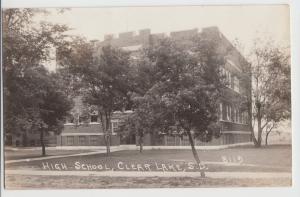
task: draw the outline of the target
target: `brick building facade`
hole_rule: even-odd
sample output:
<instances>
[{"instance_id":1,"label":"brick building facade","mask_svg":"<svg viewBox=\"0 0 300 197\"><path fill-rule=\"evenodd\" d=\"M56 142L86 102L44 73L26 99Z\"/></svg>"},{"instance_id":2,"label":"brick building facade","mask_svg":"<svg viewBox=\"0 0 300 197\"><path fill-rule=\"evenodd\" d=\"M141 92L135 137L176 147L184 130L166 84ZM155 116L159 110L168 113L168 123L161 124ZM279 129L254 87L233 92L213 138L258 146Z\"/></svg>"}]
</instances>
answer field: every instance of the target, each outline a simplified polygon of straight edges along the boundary
<instances>
[{"instance_id":1,"label":"brick building facade","mask_svg":"<svg viewBox=\"0 0 300 197\"><path fill-rule=\"evenodd\" d=\"M201 32L196 29L187 30L174 32L170 32L169 37L177 42L181 42L186 48L194 46L192 38L198 35L203 36L207 36L214 39L218 39L219 46L217 51L226 58L226 64L221 66L221 70L227 82L227 86L224 90L223 98L220 98L219 109L219 120L221 127L221 136L207 143L196 140L194 145L218 145L238 143L251 141L251 136L247 113L241 104L251 93L251 79L249 75L244 74L244 66L248 64L242 56L216 27L203 28ZM98 116L97 111L92 109L88 109L82 104L80 96L75 99L75 106L72 111L73 117L67 121L62 132L59 136L47 136L50 145L55 146L105 146L104 135ZM139 30L138 34L131 32L120 33L117 38L112 35L105 35L103 41L94 43L95 53L94 51L95 58L99 55L103 46L110 45L117 47L130 52L132 60L139 58L140 50L150 45L167 36L166 34L151 34L150 29ZM186 136L182 138L176 135L170 136L166 135L152 136L148 134L144 137L144 145L166 145L181 146L190 145ZM122 116L132 112L128 111L121 112L119 111L113 113L111 124L111 145L132 144L136 144L135 136L130 136L125 139L120 139L120 136L114 132L120 122L122 122ZM22 136L14 140L12 145L22 145ZM36 138L31 135L26 136L34 141ZM37 142L32 142L31 145L39 145L38 138Z\"/></svg>"},{"instance_id":2,"label":"brick building facade","mask_svg":"<svg viewBox=\"0 0 300 197\"><path fill-rule=\"evenodd\" d=\"M194 29L172 32L170 32L169 37L177 42L179 42L188 49L194 45L193 38L198 35L213 39L218 40L218 53L226 58L226 64L221 66L221 71L225 77L227 86L223 91L223 98L220 98L219 109L219 120L221 127L221 137L215 138L210 142L207 143L196 140L195 145L215 145L239 143L251 141L251 137L248 114L246 110L242 105L247 97L251 94L251 79L249 75L245 74L245 68L248 64L246 60L216 27L209 27L207 28L203 28L200 33L198 29ZM140 50L156 42L162 38L167 37L167 35L161 33L152 35L150 29L139 30L138 34L131 32L120 33L117 38L112 35L106 35L104 41L96 43L95 48L95 56L100 55L102 46L110 45L129 51L133 60L139 57ZM180 138L179 136L150 136L148 133L144 138L144 145L189 145L187 137Z\"/></svg>"}]
</instances>

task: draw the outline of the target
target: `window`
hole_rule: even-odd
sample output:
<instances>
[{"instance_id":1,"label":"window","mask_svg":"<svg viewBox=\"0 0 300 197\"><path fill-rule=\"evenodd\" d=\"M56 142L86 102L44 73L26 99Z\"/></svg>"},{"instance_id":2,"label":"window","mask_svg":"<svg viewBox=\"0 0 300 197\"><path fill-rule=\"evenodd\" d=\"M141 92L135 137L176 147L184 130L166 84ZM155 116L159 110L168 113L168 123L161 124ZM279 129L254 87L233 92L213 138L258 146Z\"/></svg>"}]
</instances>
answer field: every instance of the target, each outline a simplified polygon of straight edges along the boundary
<instances>
[{"instance_id":1,"label":"window","mask_svg":"<svg viewBox=\"0 0 300 197\"><path fill-rule=\"evenodd\" d=\"M222 103L219 103L219 120L223 120L223 108Z\"/></svg>"},{"instance_id":2,"label":"window","mask_svg":"<svg viewBox=\"0 0 300 197\"><path fill-rule=\"evenodd\" d=\"M224 79L225 85L229 88L233 89L234 91L239 92L240 90L240 81L238 77L234 75L229 71L222 67L220 67L220 75L225 78Z\"/></svg>"},{"instance_id":3,"label":"window","mask_svg":"<svg viewBox=\"0 0 300 197\"><path fill-rule=\"evenodd\" d=\"M90 123L98 123L98 111L94 109L94 111L93 109L90 113Z\"/></svg>"},{"instance_id":4,"label":"window","mask_svg":"<svg viewBox=\"0 0 300 197\"><path fill-rule=\"evenodd\" d=\"M234 77L229 71L229 88L234 89Z\"/></svg>"},{"instance_id":5,"label":"window","mask_svg":"<svg viewBox=\"0 0 300 197\"><path fill-rule=\"evenodd\" d=\"M74 122L74 116L72 115L68 116L66 119L66 123L69 124L73 124Z\"/></svg>"},{"instance_id":6,"label":"window","mask_svg":"<svg viewBox=\"0 0 300 197\"><path fill-rule=\"evenodd\" d=\"M246 124L248 123L248 116L247 112L243 112L244 115L243 116L244 118L243 123Z\"/></svg>"},{"instance_id":7,"label":"window","mask_svg":"<svg viewBox=\"0 0 300 197\"><path fill-rule=\"evenodd\" d=\"M98 136L90 136L90 145L98 145Z\"/></svg>"},{"instance_id":8,"label":"window","mask_svg":"<svg viewBox=\"0 0 300 197\"><path fill-rule=\"evenodd\" d=\"M239 80L235 75L233 79L233 85L234 83L233 87L234 91L239 92L240 90L240 81Z\"/></svg>"},{"instance_id":9,"label":"window","mask_svg":"<svg viewBox=\"0 0 300 197\"><path fill-rule=\"evenodd\" d=\"M230 87L231 83L230 82L230 72L226 70L225 69L226 79L226 86L229 87Z\"/></svg>"},{"instance_id":10,"label":"window","mask_svg":"<svg viewBox=\"0 0 300 197\"><path fill-rule=\"evenodd\" d=\"M241 110L240 115L240 123L243 123L243 118L242 115L243 117L243 112Z\"/></svg>"},{"instance_id":11,"label":"window","mask_svg":"<svg viewBox=\"0 0 300 197\"><path fill-rule=\"evenodd\" d=\"M234 122L234 108L230 106L230 121L233 122Z\"/></svg>"},{"instance_id":12,"label":"window","mask_svg":"<svg viewBox=\"0 0 300 197\"><path fill-rule=\"evenodd\" d=\"M236 109L236 122L239 123L239 111L240 110Z\"/></svg>"},{"instance_id":13,"label":"window","mask_svg":"<svg viewBox=\"0 0 300 197\"><path fill-rule=\"evenodd\" d=\"M86 136L79 136L79 144L82 145L86 145Z\"/></svg>"},{"instance_id":14,"label":"window","mask_svg":"<svg viewBox=\"0 0 300 197\"><path fill-rule=\"evenodd\" d=\"M235 84L236 76L232 75L232 76L231 80L232 79L231 83L231 87L234 91L235 87Z\"/></svg>"},{"instance_id":15,"label":"window","mask_svg":"<svg viewBox=\"0 0 300 197\"><path fill-rule=\"evenodd\" d=\"M226 120L230 121L231 119L231 106L227 105L227 116Z\"/></svg>"},{"instance_id":16,"label":"window","mask_svg":"<svg viewBox=\"0 0 300 197\"><path fill-rule=\"evenodd\" d=\"M79 124L85 123L84 122L84 117L80 116L79 117Z\"/></svg>"},{"instance_id":17,"label":"window","mask_svg":"<svg viewBox=\"0 0 300 197\"><path fill-rule=\"evenodd\" d=\"M96 115L91 115L90 118L91 116L91 121L92 123L97 122L98 122L98 116Z\"/></svg>"},{"instance_id":18,"label":"window","mask_svg":"<svg viewBox=\"0 0 300 197\"><path fill-rule=\"evenodd\" d=\"M112 126L111 124L112 128L112 133L114 133L114 132L118 127L118 120L112 120Z\"/></svg>"},{"instance_id":19,"label":"window","mask_svg":"<svg viewBox=\"0 0 300 197\"><path fill-rule=\"evenodd\" d=\"M222 67L220 67L220 74L223 79L224 77L224 82L227 87L231 87L231 81L230 77L231 79L230 73L229 71Z\"/></svg>"},{"instance_id":20,"label":"window","mask_svg":"<svg viewBox=\"0 0 300 197\"><path fill-rule=\"evenodd\" d=\"M67 145L74 145L74 136L67 136Z\"/></svg>"},{"instance_id":21,"label":"window","mask_svg":"<svg viewBox=\"0 0 300 197\"><path fill-rule=\"evenodd\" d=\"M245 112L241 112L241 117L240 122L243 124L247 124L248 122L248 116L247 112L243 111Z\"/></svg>"},{"instance_id":22,"label":"window","mask_svg":"<svg viewBox=\"0 0 300 197\"><path fill-rule=\"evenodd\" d=\"M231 72L226 70L226 77L227 75L226 79L227 83L227 87L234 89L233 88L233 80L234 76L230 73Z\"/></svg>"},{"instance_id":23,"label":"window","mask_svg":"<svg viewBox=\"0 0 300 197\"><path fill-rule=\"evenodd\" d=\"M221 77L226 77L226 72L224 68L222 67L220 67L220 71L219 72L221 73L219 73Z\"/></svg>"},{"instance_id":24,"label":"window","mask_svg":"<svg viewBox=\"0 0 300 197\"><path fill-rule=\"evenodd\" d=\"M223 120L227 120L227 105L225 104L223 104Z\"/></svg>"},{"instance_id":25,"label":"window","mask_svg":"<svg viewBox=\"0 0 300 197\"><path fill-rule=\"evenodd\" d=\"M233 121L233 122L237 122L236 119L236 110L237 109L233 108L233 119L232 117Z\"/></svg>"},{"instance_id":26,"label":"window","mask_svg":"<svg viewBox=\"0 0 300 197\"><path fill-rule=\"evenodd\" d=\"M223 107L223 120L234 122L235 122L236 113L236 109L229 104L224 105L226 104L223 105L226 107Z\"/></svg>"},{"instance_id":27,"label":"window","mask_svg":"<svg viewBox=\"0 0 300 197\"><path fill-rule=\"evenodd\" d=\"M80 124L80 120L79 113L75 113L74 116L74 122L76 125Z\"/></svg>"}]
</instances>

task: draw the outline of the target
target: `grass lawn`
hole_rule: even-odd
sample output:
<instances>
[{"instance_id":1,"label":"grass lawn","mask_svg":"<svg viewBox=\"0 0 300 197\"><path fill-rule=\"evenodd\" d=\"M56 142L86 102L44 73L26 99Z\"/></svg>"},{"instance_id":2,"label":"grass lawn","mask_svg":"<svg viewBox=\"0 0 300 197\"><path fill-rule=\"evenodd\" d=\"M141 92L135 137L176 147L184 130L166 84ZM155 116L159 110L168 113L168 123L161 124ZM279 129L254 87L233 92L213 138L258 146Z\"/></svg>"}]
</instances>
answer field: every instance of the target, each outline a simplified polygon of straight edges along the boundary
<instances>
[{"instance_id":1,"label":"grass lawn","mask_svg":"<svg viewBox=\"0 0 300 197\"><path fill-rule=\"evenodd\" d=\"M5 177L5 188L8 189L96 189L105 188L105 189L112 188L184 188L217 187L284 187L291 186L291 180L286 178L270 179L215 179L207 178L203 179L199 178L181 177L166 178L158 177L85 177L79 177L73 176L61 177L57 176L53 177L43 176L37 176L9 175Z\"/></svg>"},{"instance_id":2,"label":"grass lawn","mask_svg":"<svg viewBox=\"0 0 300 197\"><path fill-rule=\"evenodd\" d=\"M216 179L210 178L203 179L195 177L174 177L170 178L164 177L133 177L79 176L55 176L33 175L7 175L5 177L5 187L8 189L45 188L53 188L57 189L70 188L139 188L194 187L238 187L249 186L253 187L260 186L291 186L291 178L257 178L253 177L245 178L220 178ZM97 171L102 171L105 169L76 169L75 163L79 161L80 165L107 165L110 169L114 168L115 171L138 171L135 169L131 168L131 164L138 165L142 165L149 164L151 167L151 171L161 171L154 168L154 164L163 165L179 165L180 168L190 170L186 167L188 162L195 162L190 150L146 150L142 153L130 150L131 151L122 151L114 152L108 157L104 154L100 154L81 156L67 157L52 159L5 164L5 169L12 170L16 169L23 170L43 170L43 164L53 165L57 164L67 166L67 170L73 171L75 170L84 171L88 170ZM283 145L272 145L272 146L260 148L255 148L251 146L245 147L241 147L219 150L198 150L199 157L203 161L208 162L206 171L215 172L287 172L291 172L292 158L291 146ZM236 164L238 158L242 158L243 161L241 165L224 165L223 160L225 156L230 161ZM129 169L118 169L118 162L128 165ZM199 171L196 168L190 171ZM165 171L172 171L170 168ZM56 170L54 169L45 169L48 170Z\"/></svg>"},{"instance_id":3,"label":"grass lawn","mask_svg":"<svg viewBox=\"0 0 300 197\"><path fill-rule=\"evenodd\" d=\"M291 146L278 145L274 145L265 148L241 147L219 150L198 150L199 158L208 163L208 171L247 171L290 172L291 170L292 157L291 150ZM43 170L43 164L63 164L67 166L67 170L92 170L90 169L82 168L78 169L75 165L76 162L86 165L105 165L109 168L114 168L114 170L120 170L117 165L120 162L124 163L123 168L125 164L129 164L129 168L124 170L131 170L136 171L136 169L131 169L131 164L135 165L139 164L143 165L148 164L152 166L156 164L170 164L179 165L187 169L188 162L194 162L194 159L190 150L145 150L142 154L137 151L127 150L129 151L123 151L113 152L108 157L104 154L100 154L81 156L69 157L53 159L49 159L38 161L33 161L7 164L5 165L6 169L32 169ZM242 158L242 165L219 165L218 163L222 162L225 157L230 163L237 164ZM93 170L102 170L98 168ZM255 166L246 165L251 164ZM152 168L151 170L156 170Z\"/></svg>"}]
</instances>

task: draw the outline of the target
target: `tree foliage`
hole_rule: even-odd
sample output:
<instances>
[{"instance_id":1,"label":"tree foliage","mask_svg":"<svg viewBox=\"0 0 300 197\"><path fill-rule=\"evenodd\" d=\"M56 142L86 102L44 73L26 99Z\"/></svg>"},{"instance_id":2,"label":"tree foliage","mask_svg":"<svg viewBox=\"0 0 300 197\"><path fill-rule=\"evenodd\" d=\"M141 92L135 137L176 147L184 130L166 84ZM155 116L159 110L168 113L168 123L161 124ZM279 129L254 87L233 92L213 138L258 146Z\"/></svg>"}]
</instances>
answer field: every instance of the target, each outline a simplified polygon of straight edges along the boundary
<instances>
[{"instance_id":1,"label":"tree foliage","mask_svg":"<svg viewBox=\"0 0 300 197\"><path fill-rule=\"evenodd\" d=\"M61 86L55 81L56 75L48 72L42 65L48 60L50 50L53 46L57 46L61 44L65 37L64 33L68 28L65 26L41 22L40 24L34 25L33 17L38 14L46 11L35 9L5 9L3 12L3 65L4 87L4 127L6 134L11 133L21 133L26 135L28 131L33 132L37 132L41 134L41 143L43 147L43 156L45 153L45 147L43 135L46 132L51 131L58 134L62 128L62 121L70 108L71 104L65 96Z\"/></svg>"},{"instance_id":2,"label":"tree foliage","mask_svg":"<svg viewBox=\"0 0 300 197\"><path fill-rule=\"evenodd\" d=\"M80 40L72 43L68 50L65 50L66 54L62 62L63 67L69 69L67 70L81 82L81 92L84 96L82 100L90 105L97 106L97 110L102 124L102 128L106 134L105 139L107 146L107 153L109 153L110 130L111 118L113 111L131 108L130 95L132 91L132 79L130 69L129 54L119 49L109 46L104 46L101 50L101 54L95 54L93 48L92 44L84 40Z\"/></svg>"},{"instance_id":3,"label":"tree foliage","mask_svg":"<svg viewBox=\"0 0 300 197\"><path fill-rule=\"evenodd\" d=\"M252 51L250 60L251 64L252 83L253 119L257 129L257 137L254 136L254 142L257 147L261 146L262 137L262 133L266 132L266 145L269 133L277 126L280 121L290 118L291 112L291 96L290 61L289 52L280 47L275 46L269 42L256 41Z\"/></svg>"},{"instance_id":4,"label":"tree foliage","mask_svg":"<svg viewBox=\"0 0 300 197\"><path fill-rule=\"evenodd\" d=\"M198 45L190 50L170 39L166 39L162 40L157 44L145 49L139 65L143 65L138 70L138 81L141 81L139 90L133 99L135 104L134 107L135 111L128 121L128 129L135 131L140 138L146 133L177 133L183 135L188 135L196 162L200 164L200 161L194 147L194 138L198 138L203 141L210 141L212 137L219 135L219 129L216 124L217 118L217 105L218 99L221 93L220 89L223 85L219 75L219 66L224 64L224 60L216 53L217 41L212 39L203 39L203 37L195 38Z\"/></svg>"}]
</instances>

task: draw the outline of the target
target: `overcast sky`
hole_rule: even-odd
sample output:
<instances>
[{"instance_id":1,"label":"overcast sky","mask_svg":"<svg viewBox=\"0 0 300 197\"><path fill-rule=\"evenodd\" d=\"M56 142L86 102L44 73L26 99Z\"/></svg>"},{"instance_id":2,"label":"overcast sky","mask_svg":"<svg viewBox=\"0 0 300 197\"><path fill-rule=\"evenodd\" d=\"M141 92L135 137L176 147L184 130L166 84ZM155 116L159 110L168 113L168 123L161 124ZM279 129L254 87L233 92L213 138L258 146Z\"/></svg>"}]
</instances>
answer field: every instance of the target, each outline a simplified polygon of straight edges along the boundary
<instances>
[{"instance_id":1,"label":"overcast sky","mask_svg":"<svg viewBox=\"0 0 300 197\"><path fill-rule=\"evenodd\" d=\"M51 14L37 17L36 20L45 20L57 23L66 24L73 29L69 33L86 37L89 40L102 40L105 34L117 34L121 32L132 31L138 31L139 29L150 28L152 33L167 33L174 31L198 28L200 32L202 27L217 26L224 35L231 41L238 38L244 47L242 52L245 56L248 53L252 45L254 38L258 37L265 38L269 37L274 40L274 43L280 44L285 46L290 44L289 17L289 7L286 5L266 5L248 6L244 5L242 6L172 6L150 7L117 7L95 8L73 8L64 12L63 14L57 14L53 9L49 9ZM51 63L51 67L54 68L53 63Z\"/></svg>"},{"instance_id":2,"label":"overcast sky","mask_svg":"<svg viewBox=\"0 0 300 197\"><path fill-rule=\"evenodd\" d=\"M260 36L270 36L275 42L280 43L289 44L290 35L289 30L289 7L286 5L271 5L245 6L194 6L152 7L122 7L100 8L73 8L61 14L54 13L47 16L44 16L40 19L66 24L75 29L69 33L80 35L85 37L89 40L97 39L98 40L103 40L103 35L112 33L116 35L121 32L130 31L137 31L144 28L150 28L152 33L168 33L171 31L199 28L211 26L218 26L222 33L231 41L237 38L245 45L247 51L254 38Z\"/></svg>"}]
</instances>

